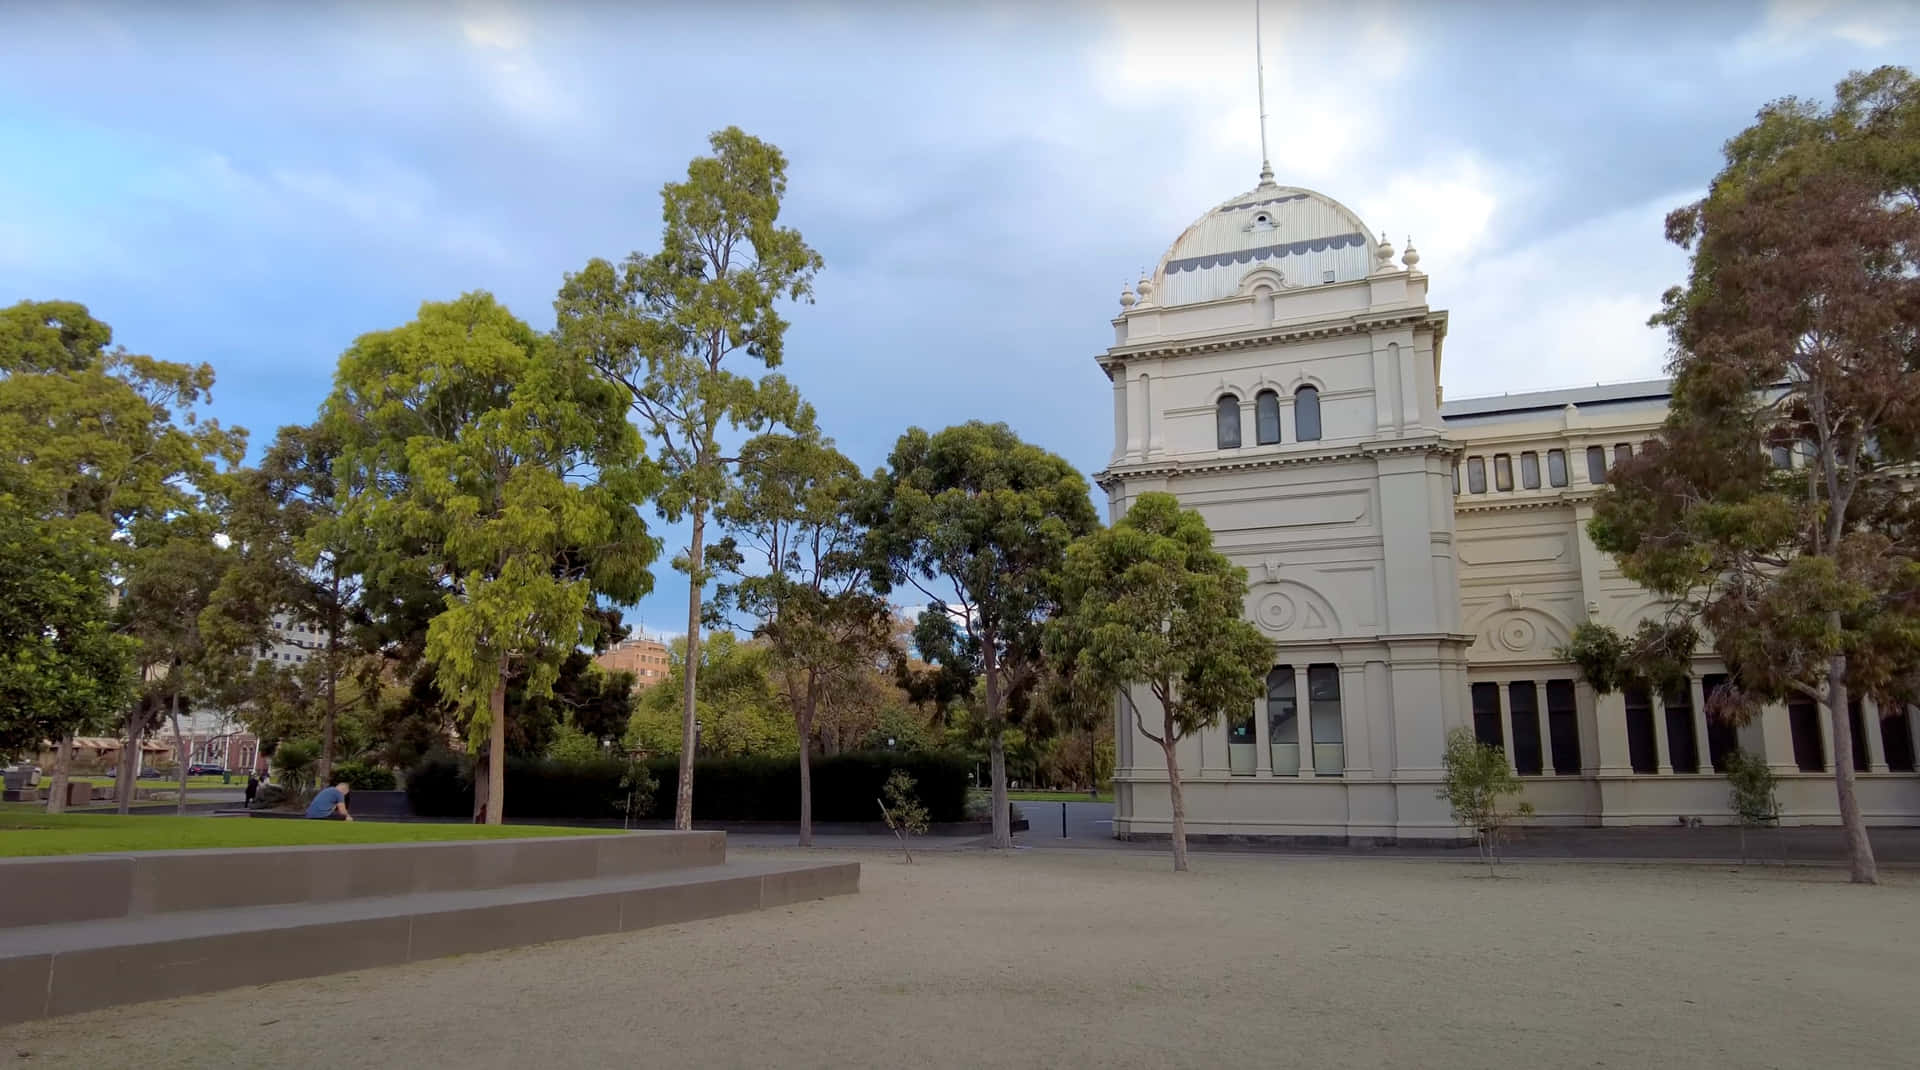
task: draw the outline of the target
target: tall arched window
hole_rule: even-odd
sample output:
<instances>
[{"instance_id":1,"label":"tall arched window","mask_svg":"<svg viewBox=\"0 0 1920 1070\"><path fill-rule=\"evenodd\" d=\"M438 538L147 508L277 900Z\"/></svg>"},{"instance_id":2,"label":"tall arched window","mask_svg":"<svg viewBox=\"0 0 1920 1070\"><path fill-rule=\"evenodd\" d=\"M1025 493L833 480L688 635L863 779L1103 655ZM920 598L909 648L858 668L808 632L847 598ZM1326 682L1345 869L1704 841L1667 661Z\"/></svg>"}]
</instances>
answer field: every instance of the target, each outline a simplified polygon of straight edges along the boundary
<instances>
[{"instance_id":1,"label":"tall arched window","mask_svg":"<svg viewBox=\"0 0 1920 1070\"><path fill-rule=\"evenodd\" d=\"M1237 395L1227 394L1218 399L1216 410L1217 447L1221 449L1239 448L1241 444L1240 421L1240 403Z\"/></svg>"},{"instance_id":2,"label":"tall arched window","mask_svg":"<svg viewBox=\"0 0 1920 1070\"><path fill-rule=\"evenodd\" d=\"M1322 434L1320 405L1317 389L1311 385L1299 387L1295 395L1295 408L1296 440L1301 441L1313 441L1321 439Z\"/></svg>"},{"instance_id":3,"label":"tall arched window","mask_svg":"<svg viewBox=\"0 0 1920 1070\"><path fill-rule=\"evenodd\" d=\"M1256 395L1256 431L1258 444L1276 444L1281 441L1280 412L1277 393L1271 390L1265 390Z\"/></svg>"}]
</instances>

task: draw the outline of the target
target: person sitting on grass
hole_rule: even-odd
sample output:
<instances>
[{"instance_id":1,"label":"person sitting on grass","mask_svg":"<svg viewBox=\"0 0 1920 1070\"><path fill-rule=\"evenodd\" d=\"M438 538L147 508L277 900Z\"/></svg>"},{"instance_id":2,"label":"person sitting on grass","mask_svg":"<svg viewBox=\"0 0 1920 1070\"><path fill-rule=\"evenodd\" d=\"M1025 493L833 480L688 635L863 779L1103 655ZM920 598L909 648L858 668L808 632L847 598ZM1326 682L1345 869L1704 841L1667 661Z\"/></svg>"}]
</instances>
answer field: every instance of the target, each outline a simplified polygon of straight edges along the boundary
<instances>
[{"instance_id":1,"label":"person sitting on grass","mask_svg":"<svg viewBox=\"0 0 1920 1070\"><path fill-rule=\"evenodd\" d=\"M343 781L331 787L325 788L317 794L305 812L305 818L321 820L338 819L348 821L354 820L348 810L347 800L351 789L349 784Z\"/></svg>"}]
</instances>

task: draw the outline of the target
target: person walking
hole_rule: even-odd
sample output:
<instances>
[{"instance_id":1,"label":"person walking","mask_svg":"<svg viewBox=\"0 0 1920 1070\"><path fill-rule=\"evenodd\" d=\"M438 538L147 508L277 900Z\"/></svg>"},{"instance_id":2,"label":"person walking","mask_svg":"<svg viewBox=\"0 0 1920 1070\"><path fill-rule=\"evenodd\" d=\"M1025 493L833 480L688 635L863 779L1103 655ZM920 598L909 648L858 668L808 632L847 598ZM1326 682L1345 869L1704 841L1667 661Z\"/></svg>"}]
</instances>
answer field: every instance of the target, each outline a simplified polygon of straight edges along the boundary
<instances>
[{"instance_id":1,"label":"person walking","mask_svg":"<svg viewBox=\"0 0 1920 1070\"><path fill-rule=\"evenodd\" d=\"M261 784L257 773L250 773L245 789L245 808L249 810L253 808Z\"/></svg>"}]
</instances>

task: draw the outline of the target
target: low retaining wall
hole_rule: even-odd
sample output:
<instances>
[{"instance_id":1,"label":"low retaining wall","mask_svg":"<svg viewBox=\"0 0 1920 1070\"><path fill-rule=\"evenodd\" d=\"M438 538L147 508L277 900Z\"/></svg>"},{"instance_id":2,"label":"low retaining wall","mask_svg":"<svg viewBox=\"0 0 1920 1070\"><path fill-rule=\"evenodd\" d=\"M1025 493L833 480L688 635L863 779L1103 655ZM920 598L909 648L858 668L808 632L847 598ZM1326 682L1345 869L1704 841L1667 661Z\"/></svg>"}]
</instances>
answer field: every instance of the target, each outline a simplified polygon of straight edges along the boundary
<instances>
[{"instance_id":1,"label":"low retaining wall","mask_svg":"<svg viewBox=\"0 0 1920 1070\"><path fill-rule=\"evenodd\" d=\"M0 859L0 928L127 918L176 912L304 903L441 891L468 890L635 874L725 863L723 832L662 832L430 843L408 843L142 852L125 854Z\"/></svg>"}]
</instances>

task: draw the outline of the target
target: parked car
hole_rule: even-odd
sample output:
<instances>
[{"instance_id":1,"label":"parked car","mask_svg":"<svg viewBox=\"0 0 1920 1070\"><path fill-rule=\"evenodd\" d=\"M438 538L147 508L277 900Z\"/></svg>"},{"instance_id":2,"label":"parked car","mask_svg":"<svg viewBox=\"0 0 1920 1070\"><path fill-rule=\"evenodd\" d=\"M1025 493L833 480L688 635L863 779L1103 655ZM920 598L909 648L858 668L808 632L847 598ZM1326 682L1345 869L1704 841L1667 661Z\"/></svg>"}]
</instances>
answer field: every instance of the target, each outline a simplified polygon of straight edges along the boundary
<instances>
[{"instance_id":1,"label":"parked car","mask_svg":"<svg viewBox=\"0 0 1920 1070\"><path fill-rule=\"evenodd\" d=\"M228 773L224 767L213 764L193 764L188 767L187 772L189 776L224 776Z\"/></svg>"},{"instance_id":2,"label":"parked car","mask_svg":"<svg viewBox=\"0 0 1920 1070\"><path fill-rule=\"evenodd\" d=\"M157 768L149 766L141 769L137 775L137 779L168 779L167 775Z\"/></svg>"}]
</instances>

